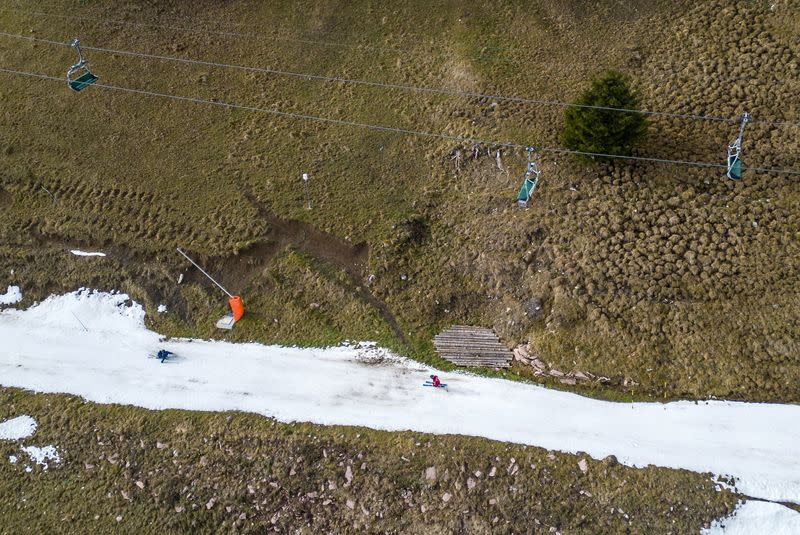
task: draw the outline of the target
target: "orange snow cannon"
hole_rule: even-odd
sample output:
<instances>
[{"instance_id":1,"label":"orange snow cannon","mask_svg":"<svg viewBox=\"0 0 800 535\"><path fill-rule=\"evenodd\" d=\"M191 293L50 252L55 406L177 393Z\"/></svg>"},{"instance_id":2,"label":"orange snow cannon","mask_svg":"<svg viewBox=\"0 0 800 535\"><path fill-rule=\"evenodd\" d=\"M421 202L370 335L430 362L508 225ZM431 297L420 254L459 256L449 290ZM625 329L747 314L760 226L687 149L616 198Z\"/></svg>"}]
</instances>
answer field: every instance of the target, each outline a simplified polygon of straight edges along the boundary
<instances>
[{"instance_id":1,"label":"orange snow cannon","mask_svg":"<svg viewBox=\"0 0 800 535\"><path fill-rule=\"evenodd\" d=\"M233 316L234 322L238 322L243 316L245 312L243 302L240 296L232 296L229 300L229 305L231 309Z\"/></svg>"}]
</instances>

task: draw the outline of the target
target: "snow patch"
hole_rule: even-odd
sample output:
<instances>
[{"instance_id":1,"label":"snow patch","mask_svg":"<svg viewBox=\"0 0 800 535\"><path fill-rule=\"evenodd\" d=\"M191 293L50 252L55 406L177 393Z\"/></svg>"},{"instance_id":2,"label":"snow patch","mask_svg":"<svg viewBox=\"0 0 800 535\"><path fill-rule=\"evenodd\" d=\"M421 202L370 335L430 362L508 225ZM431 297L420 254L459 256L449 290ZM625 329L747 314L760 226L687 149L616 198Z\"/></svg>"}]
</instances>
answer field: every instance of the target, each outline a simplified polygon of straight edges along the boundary
<instances>
[{"instance_id":1,"label":"snow patch","mask_svg":"<svg viewBox=\"0 0 800 535\"><path fill-rule=\"evenodd\" d=\"M166 305L162 304L159 304L157 308L157 312L160 313L164 313L168 310L167 309Z\"/></svg>"},{"instance_id":2,"label":"snow patch","mask_svg":"<svg viewBox=\"0 0 800 535\"><path fill-rule=\"evenodd\" d=\"M712 524L709 529L701 529L701 535L794 535L800 533L800 513L782 505L770 502L756 501L747 501L737 505L736 509L731 516L716 520Z\"/></svg>"},{"instance_id":3,"label":"snow patch","mask_svg":"<svg viewBox=\"0 0 800 535\"><path fill-rule=\"evenodd\" d=\"M16 463L18 459L17 456L13 455L9 455L9 461L11 464L15 464Z\"/></svg>"},{"instance_id":4,"label":"snow patch","mask_svg":"<svg viewBox=\"0 0 800 535\"><path fill-rule=\"evenodd\" d=\"M61 459L55 446L49 445L43 447L29 446L23 447L22 450L27 453L31 460L35 463L42 466L44 470L48 470L48 462L59 463Z\"/></svg>"},{"instance_id":5,"label":"snow patch","mask_svg":"<svg viewBox=\"0 0 800 535\"><path fill-rule=\"evenodd\" d=\"M9 285L5 294L0 294L0 305L6 305L13 304L17 303L22 300L22 294L19 287L15 286Z\"/></svg>"},{"instance_id":6,"label":"snow patch","mask_svg":"<svg viewBox=\"0 0 800 535\"><path fill-rule=\"evenodd\" d=\"M17 440L29 437L37 430L37 422L31 417L26 415L22 415L11 419L0 422L0 440Z\"/></svg>"},{"instance_id":7,"label":"snow patch","mask_svg":"<svg viewBox=\"0 0 800 535\"><path fill-rule=\"evenodd\" d=\"M101 252L86 252L79 250L70 250L71 253L76 256L89 257L105 257L106 255L105 253Z\"/></svg>"}]
</instances>

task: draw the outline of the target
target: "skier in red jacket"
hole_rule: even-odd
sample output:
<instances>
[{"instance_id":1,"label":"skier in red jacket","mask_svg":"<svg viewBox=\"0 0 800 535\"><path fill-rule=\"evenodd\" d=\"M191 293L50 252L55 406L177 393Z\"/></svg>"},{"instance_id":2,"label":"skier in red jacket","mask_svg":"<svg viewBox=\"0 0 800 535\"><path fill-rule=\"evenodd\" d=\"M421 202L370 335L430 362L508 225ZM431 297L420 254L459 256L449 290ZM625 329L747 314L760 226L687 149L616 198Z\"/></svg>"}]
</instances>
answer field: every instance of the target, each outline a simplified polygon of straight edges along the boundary
<instances>
[{"instance_id":1,"label":"skier in red jacket","mask_svg":"<svg viewBox=\"0 0 800 535\"><path fill-rule=\"evenodd\" d=\"M441 386L441 382L438 376L436 375L430 375L431 382L433 387L439 387Z\"/></svg>"}]
</instances>

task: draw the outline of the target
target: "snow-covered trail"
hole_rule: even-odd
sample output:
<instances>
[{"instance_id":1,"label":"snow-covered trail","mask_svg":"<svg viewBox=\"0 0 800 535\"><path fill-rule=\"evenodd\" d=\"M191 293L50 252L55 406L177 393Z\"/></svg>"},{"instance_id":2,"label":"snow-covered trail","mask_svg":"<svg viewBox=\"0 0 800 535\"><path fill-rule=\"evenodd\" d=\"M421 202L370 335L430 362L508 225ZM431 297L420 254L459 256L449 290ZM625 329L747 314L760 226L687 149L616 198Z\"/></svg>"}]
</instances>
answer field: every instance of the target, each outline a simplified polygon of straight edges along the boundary
<instances>
[{"instance_id":1,"label":"snow-covered trail","mask_svg":"<svg viewBox=\"0 0 800 535\"><path fill-rule=\"evenodd\" d=\"M53 297L27 311L7 310L0 313L0 384L42 391L74 393L92 401L131 404L154 409L235 410L254 412L284 420L367 426L373 428L473 435L570 452L583 451L598 459L613 454L622 463L633 466L654 465L736 476L738 490L752 497L800 503L800 406L729 402L621 403L605 402L531 385L464 374L441 374L450 386L449 392L421 387L430 371L418 363L395 357L375 347L310 349L204 341L178 340L159 344L159 335L143 327L144 312L139 305L125 305L127 295L82 292ZM151 356L162 346L179 355L163 365Z\"/></svg>"}]
</instances>

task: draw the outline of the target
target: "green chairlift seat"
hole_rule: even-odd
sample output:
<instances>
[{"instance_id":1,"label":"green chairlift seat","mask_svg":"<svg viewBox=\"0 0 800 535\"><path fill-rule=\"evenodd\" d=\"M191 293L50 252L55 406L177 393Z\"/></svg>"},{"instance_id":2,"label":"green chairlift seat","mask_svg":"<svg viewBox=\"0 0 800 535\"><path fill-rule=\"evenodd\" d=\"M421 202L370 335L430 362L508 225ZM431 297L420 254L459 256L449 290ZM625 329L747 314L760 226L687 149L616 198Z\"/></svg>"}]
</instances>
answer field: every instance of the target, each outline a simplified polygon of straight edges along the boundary
<instances>
[{"instance_id":1,"label":"green chairlift seat","mask_svg":"<svg viewBox=\"0 0 800 535\"><path fill-rule=\"evenodd\" d=\"M70 88L74 91L78 92L84 89L98 80L98 77L89 71L87 70L86 72L75 79L68 79L68 84Z\"/></svg>"},{"instance_id":2,"label":"green chairlift seat","mask_svg":"<svg viewBox=\"0 0 800 535\"><path fill-rule=\"evenodd\" d=\"M741 158L743 134L745 126L750 119L750 115L746 112L742 115L739 136L728 146L727 171L726 176L733 180L740 180L742 176L742 163Z\"/></svg>"},{"instance_id":3,"label":"green chairlift seat","mask_svg":"<svg viewBox=\"0 0 800 535\"><path fill-rule=\"evenodd\" d=\"M526 207L538 183L541 173L536 164L532 159L532 155L535 149L532 147L527 147L528 159L528 163L523 183L520 188L517 199L518 205L522 207Z\"/></svg>"},{"instance_id":4,"label":"green chairlift seat","mask_svg":"<svg viewBox=\"0 0 800 535\"><path fill-rule=\"evenodd\" d=\"M742 162L740 159L738 154L729 154L728 159L728 166L727 177L733 180L740 180L742 175Z\"/></svg>"}]
</instances>

